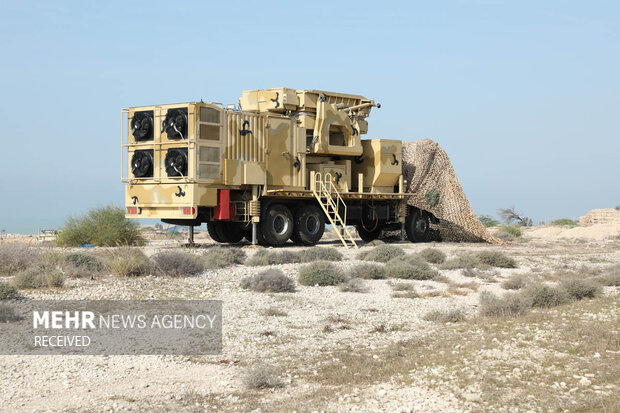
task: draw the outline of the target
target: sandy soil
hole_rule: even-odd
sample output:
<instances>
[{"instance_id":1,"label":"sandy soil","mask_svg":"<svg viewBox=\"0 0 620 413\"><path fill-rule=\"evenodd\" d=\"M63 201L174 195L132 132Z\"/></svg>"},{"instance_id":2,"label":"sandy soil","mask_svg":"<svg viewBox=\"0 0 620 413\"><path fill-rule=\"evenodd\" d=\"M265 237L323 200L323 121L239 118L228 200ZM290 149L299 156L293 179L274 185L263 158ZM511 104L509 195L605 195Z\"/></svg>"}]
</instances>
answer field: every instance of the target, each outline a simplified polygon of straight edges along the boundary
<instances>
[{"instance_id":1,"label":"sandy soil","mask_svg":"<svg viewBox=\"0 0 620 413\"><path fill-rule=\"evenodd\" d=\"M523 327L523 337L489 336L477 313L480 292L504 293L500 282L517 273L539 280L543 275L601 269L620 262L620 241L613 232L594 227L569 229L529 228L519 242L505 246L458 243L422 244L397 244L411 254L430 246L440 249L451 258L470 252L501 251L517 260L518 268L483 271L471 277L458 270L440 270L446 279L439 281L409 281L421 298L394 298L393 280L366 280L367 293L341 292L338 287L298 287L296 293L272 294L249 292L238 287L241 279L265 268L239 265L224 269L207 271L195 277L178 279L155 277L121 280L110 275L93 280L72 279L61 289L34 290L21 292L31 299L219 299L224 301L224 350L220 356L0 356L0 410L7 411L336 411L547 411L548 405L540 398L520 400L515 386L503 389L513 398L489 398L481 386L496 367L493 361L508 351L518 355L509 371L526 371L533 365L542 365L544 328ZM428 351L460 336L491 343L486 354L477 347L471 354L458 355L458 369L451 371L435 364L422 364L407 371L381 376L386 364L399 358L390 351L396 343L421 343L416 358L432 356ZM600 382L574 367L557 373L557 389L550 383L549 392L565 398L574 382L580 392L607 400L620 391L618 383ZM260 390L247 389L242 380L249 368L263 363L276 368L284 387ZM618 287L605 288L606 301L595 308L575 307L574 311L605 319L618 319ZM439 324L422 319L431 310L462 309L468 318L465 324ZM347 259L336 264L345 270L355 264L358 251L346 250L332 241L321 246L340 249ZM618 355L600 350L594 362L611 365L609 357L616 363ZM296 280L301 263L276 266ZM146 250L150 255L173 242L156 239ZM368 357L362 369L352 360L344 361L348 353ZM376 378L361 381L357 375L369 368L377 370ZM471 369L471 376L465 381L453 372ZM266 308L281 310L282 316L264 315ZM573 356L568 352L557 357L566 360ZM458 346L446 354L459 354ZM257 249L246 248L249 256ZM559 312L572 311L569 306Z\"/></svg>"}]
</instances>

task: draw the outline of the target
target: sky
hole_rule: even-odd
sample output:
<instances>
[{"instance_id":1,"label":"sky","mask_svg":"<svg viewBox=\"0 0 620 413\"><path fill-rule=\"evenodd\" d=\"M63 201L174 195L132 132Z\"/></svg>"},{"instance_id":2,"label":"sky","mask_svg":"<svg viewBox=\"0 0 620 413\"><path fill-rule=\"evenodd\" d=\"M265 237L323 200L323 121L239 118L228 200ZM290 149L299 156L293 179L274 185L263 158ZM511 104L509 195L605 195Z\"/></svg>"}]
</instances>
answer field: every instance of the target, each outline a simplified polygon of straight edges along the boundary
<instances>
[{"instance_id":1,"label":"sky","mask_svg":"<svg viewBox=\"0 0 620 413\"><path fill-rule=\"evenodd\" d=\"M242 90L276 87L326 90L363 95L383 104L370 115L368 136L410 141L427 138L437 141L447 152L475 213L497 215L497 209L511 206L537 223L563 217L576 218L595 208L609 208L620 204L620 3L615 1L541 1L343 2L239 1L126 2L104 1L48 2L0 0L0 141L0 228L10 232L33 233L42 228L60 228L68 217L83 214L91 207L125 203L120 175L120 110L125 107L201 100L235 104Z\"/></svg>"}]
</instances>

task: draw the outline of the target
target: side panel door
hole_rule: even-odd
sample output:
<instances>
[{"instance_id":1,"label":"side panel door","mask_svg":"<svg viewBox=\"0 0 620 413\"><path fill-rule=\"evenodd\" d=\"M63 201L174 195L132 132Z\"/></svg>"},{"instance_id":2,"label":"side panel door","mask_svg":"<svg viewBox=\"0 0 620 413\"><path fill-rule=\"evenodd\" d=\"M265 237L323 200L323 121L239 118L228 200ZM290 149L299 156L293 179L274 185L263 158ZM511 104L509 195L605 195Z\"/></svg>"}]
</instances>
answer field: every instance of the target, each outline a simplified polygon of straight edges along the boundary
<instances>
[{"instance_id":1,"label":"side panel door","mask_svg":"<svg viewBox=\"0 0 620 413\"><path fill-rule=\"evenodd\" d=\"M286 186L289 187L294 185L293 175L298 173L296 169L293 165L296 162L293 141L292 120L275 117L270 117L267 132L266 152L267 154L267 184L269 188Z\"/></svg>"}]
</instances>

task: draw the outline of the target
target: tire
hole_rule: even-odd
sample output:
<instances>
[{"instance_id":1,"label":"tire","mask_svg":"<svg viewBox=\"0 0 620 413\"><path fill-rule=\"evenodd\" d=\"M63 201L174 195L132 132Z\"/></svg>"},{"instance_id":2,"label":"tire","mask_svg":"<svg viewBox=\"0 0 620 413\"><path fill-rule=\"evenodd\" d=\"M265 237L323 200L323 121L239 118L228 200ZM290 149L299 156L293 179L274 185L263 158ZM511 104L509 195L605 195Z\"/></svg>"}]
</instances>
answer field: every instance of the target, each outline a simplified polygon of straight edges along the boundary
<instances>
[{"instance_id":1,"label":"tire","mask_svg":"<svg viewBox=\"0 0 620 413\"><path fill-rule=\"evenodd\" d=\"M365 228L362 223L358 223L356 226L357 231L359 236L363 241L368 242L372 241L377 238L378 238L381 233L383 226L378 223L375 228L370 231Z\"/></svg>"},{"instance_id":2,"label":"tire","mask_svg":"<svg viewBox=\"0 0 620 413\"><path fill-rule=\"evenodd\" d=\"M243 225L239 223L233 222L207 222L207 230L211 238L215 241L221 243L236 243L242 240L244 236L244 232Z\"/></svg>"},{"instance_id":3,"label":"tire","mask_svg":"<svg viewBox=\"0 0 620 413\"><path fill-rule=\"evenodd\" d=\"M411 209L405 223L405 231L410 242L428 242L431 233L430 224L430 218L427 212L416 209Z\"/></svg>"},{"instance_id":4,"label":"tire","mask_svg":"<svg viewBox=\"0 0 620 413\"><path fill-rule=\"evenodd\" d=\"M325 217L323 212L316 205L310 204L300 206L296 212L295 217L293 231L291 238L294 242L306 245L316 245L323 236L325 228Z\"/></svg>"},{"instance_id":5,"label":"tire","mask_svg":"<svg viewBox=\"0 0 620 413\"><path fill-rule=\"evenodd\" d=\"M210 237L215 241L220 243L224 242L219 236L215 229L216 223L212 222L208 222L207 224L206 222L207 230L207 231Z\"/></svg>"},{"instance_id":6,"label":"tire","mask_svg":"<svg viewBox=\"0 0 620 413\"><path fill-rule=\"evenodd\" d=\"M260 225L261 231L260 230L259 242L262 240L266 244L270 246L281 246L285 244L292 235L294 224L293 215L288 207L282 204L268 204L262 214Z\"/></svg>"},{"instance_id":7,"label":"tire","mask_svg":"<svg viewBox=\"0 0 620 413\"><path fill-rule=\"evenodd\" d=\"M243 239L244 232L241 224L234 222L214 222L214 228L217 235L221 242L230 243L237 243Z\"/></svg>"}]
</instances>

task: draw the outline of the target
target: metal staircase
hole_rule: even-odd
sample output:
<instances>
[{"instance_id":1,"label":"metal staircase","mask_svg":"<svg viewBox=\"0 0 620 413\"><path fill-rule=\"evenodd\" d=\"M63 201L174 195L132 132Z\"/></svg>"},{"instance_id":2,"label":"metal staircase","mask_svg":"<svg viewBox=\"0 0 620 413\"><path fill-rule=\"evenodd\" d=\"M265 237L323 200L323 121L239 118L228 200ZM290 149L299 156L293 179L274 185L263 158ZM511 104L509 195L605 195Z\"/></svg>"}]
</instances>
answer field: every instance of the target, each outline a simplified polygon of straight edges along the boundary
<instances>
[{"instance_id":1,"label":"metal staircase","mask_svg":"<svg viewBox=\"0 0 620 413\"><path fill-rule=\"evenodd\" d=\"M328 219L330 224L334 227L339 238L347 250L351 246L358 248L357 244L346 226L346 221L347 207L332 180L331 174L325 173L324 179L320 173L312 171L311 174L311 189L315 198L316 198ZM339 212L342 207L345 216L341 216Z\"/></svg>"}]
</instances>

